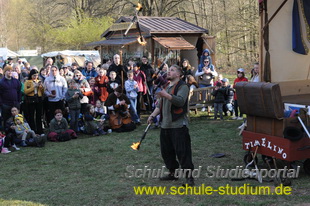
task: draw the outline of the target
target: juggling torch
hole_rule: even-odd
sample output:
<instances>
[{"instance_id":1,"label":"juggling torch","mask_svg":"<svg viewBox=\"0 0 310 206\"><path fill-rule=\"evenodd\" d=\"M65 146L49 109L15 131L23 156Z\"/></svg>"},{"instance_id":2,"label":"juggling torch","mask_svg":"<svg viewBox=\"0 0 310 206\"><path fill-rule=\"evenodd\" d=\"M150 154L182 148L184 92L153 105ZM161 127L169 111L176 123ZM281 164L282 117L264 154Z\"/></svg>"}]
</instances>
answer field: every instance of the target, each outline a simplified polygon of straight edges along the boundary
<instances>
[{"instance_id":1,"label":"juggling torch","mask_svg":"<svg viewBox=\"0 0 310 206\"><path fill-rule=\"evenodd\" d=\"M136 143L133 143L131 146L131 148L135 150L139 150L141 144L143 140L144 140L148 130L151 125L152 124L148 124L148 125L145 130L143 135L142 136L140 141Z\"/></svg>"}]
</instances>

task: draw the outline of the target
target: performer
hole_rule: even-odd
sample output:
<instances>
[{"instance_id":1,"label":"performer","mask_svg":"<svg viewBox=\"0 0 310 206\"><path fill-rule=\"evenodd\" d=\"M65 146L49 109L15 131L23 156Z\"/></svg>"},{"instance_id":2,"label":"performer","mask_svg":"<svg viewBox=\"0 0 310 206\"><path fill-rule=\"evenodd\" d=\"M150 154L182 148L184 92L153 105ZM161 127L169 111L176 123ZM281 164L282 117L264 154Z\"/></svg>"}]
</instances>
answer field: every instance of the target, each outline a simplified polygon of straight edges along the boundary
<instances>
[{"instance_id":1,"label":"performer","mask_svg":"<svg viewBox=\"0 0 310 206\"><path fill-rule=\"evenodd\" d=\"M183 170L187 171L186 176L186 183L190 186L194 186L194 180L192 176L192 172L194 168L192 161L191 141L188 128L188 121L187 114L188 110L187 105L187 101L189 93L189 89L185 82L181 80L183 76L182 69L176 65L172 65L167 74L167 80L171 80L168 86L157 94L160 99L158 104L153 112L149 117L147 121L149 124L152 123L154 118L159 114L161 115L161 126L160 139L161 153L166 166L169 170L170 174L159 179L162 180L176 180L178 179L175 174L175 170L179 168L179 164ZM177 156L178 162L176 159Z\"/></svg>"}]
</instances>

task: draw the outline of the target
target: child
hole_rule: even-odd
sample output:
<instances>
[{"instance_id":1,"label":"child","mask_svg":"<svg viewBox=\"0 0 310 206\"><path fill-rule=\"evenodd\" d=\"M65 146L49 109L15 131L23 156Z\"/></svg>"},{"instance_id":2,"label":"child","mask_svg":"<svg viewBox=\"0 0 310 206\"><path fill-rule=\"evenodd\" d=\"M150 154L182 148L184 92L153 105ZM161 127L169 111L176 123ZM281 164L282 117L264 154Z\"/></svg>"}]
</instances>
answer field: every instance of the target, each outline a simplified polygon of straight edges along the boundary
<instances>
[{"instance_id":1,"label":"child","mask_svg":"<svg viewBox=\"0 0 310 206\"><path fill-rule=\"evenodd\" d=\"M29 124L24 122L24 118L21 114L17 114L14 119L16 127L15 126L15 131L17 135L17 137L22 139L21 144L21 146L25 147L27 146L26 139L31 137L35 138L36 136L35 132L30 128Z\"/></svg>"},{"instance_id":2,"label":"child","mask_svg":"<svg viewBox=\"0 0 310 206\"><path fill-rule=\"evenodd\" d=\"M225 102L225 88L222 88L222 86L221 82L218 82L213 92L212 93L213 96L215 96L214 105L214 120L217 120L217 114L219 111L220 117L220 119L223 120L223 105Z\"/></svg>"},{"instance_id":3,"label":"child","mask_svg":"<svg viewBox=\"0 0 310 206\"><path fill-rule=\"evenodd\" d=\"M214 82L214 86L216 86L218 82L222 83L223 75L221 74L220 73L216 79L215 84Z\"/></svg>"},{"instance_id":4,"label":"child","mask_svg":"<svg viewBox=\"0 0 310 206\"><path fill-rule=\"evenodd\" d=\"M118 88L121 84L121 83L117 78L116 80L117 75L115 71L111 71L109 75L110 79L110 81L108 83L108 93L110 94L114 92L114 89Z\"/></svg>"},{"instance_id":5,"label":"child","mask_svg":"<svg viewBox=\"0 0 310 206\"><path fill-rule=\"evenodd\" d=\"M106 108L104 107L103 106L100 100L98 100L96 101L95 110L95 118L98 119L105 119L106 112Z\"/></svg>"},{"instance_id":6,"label":"child","mask_svg":"<svg viewBox=\"0 0 310 206\"><path fill-rule=\"evenodd\" d=\"M99 90L99 98L100 100L103 104L104 106L104 103L106 100L109 94L107 90L109 80L107 76L106 77L106 72L108 72L104 69L102 67L99 71L99 75L95 78L96 82L96 86L98 86Z\"/></svg>"},{"instance_id":7,"label":"child","mask_svg":"<svg viewBox=\"0 0 310 206\"><path fill-rule=\"evenodd\" d=\"M210 55L210 51L207 49L205 49L202 54L200 58L200 65L198 66L203 66L204 64L204 60L207 59L209 60L211 66L212 62L212 59Z\"/></svg>"},{"instance_id":8,"label":"child","mask_svg":"<svg viewBox=\"0 0 310 206\"><path fill-rule=\"evenodd\" d=\"M89 96L88 95L89 102L90 104L95 105L97 100L98 100L98 97L100 93L100 91L97 85L96 86L96 81L94 77L91 77L88 81L93 94Z\"/></svg>"},{"instance_id":9,"label":"child","mask_svg":"<svg viewBox=\"0 0 310 206\"><path fill-rule=\"evenodd\" d=\"M78 84L72 79L68 80L69 88L66 94L66 100L68 104L70 117L71 117L70 124L70 128L76 132L78 132L78 120L80 112L81 106L80 99L84 98L83 97L83 95L81 92L78 88Z\"/></svg>"},{"instance_id":10,"label":"child","mask_svg":"<svg viewBox=\"0 0 310 206\"><path fill-rule=\"evenodd\" d=\"M84 126L86 134L92 134L95 136L104 135L108 134L103 130L103 124L104 120L102 119L96 119L95 116L95 110L93 105L89 104L88 104L86 108L86 111L84 115L85 127ZM99 124L96 123L99 122Z\"/></svg>"},{"instance_id":11,"label":"child","mask_svg":"<svg viewBox=\"0 0 310 206\"><path fill-rule=\"evenodd\" d=\"M77 137L76 133L71 129L68 129L68 123L66 119L63 116L62 110L58 109L56 109L54 118L51 120L50 125L50 131L48 135L48 139L51 141L56 141L54 142L62 141L66 141L72 139L76 139Z\"/></svg>"},{"instance_id":12,"label":"child","mask_svg":"<svg viewBox=\"0 0 310 206\"><path fill-rule=\"evenodd\" d=\"M244 81L248 81L248 80L245 76L245 70L243 68L239 68L237 71L237 77L234 81L233 87L235 87L236 83ZM239 108L237 98L236 92L234 95L234 105L235 117L231 118L235 120L238 119L236 120L241 120L243 119L243 115L241 112L239 115Z\"/></svg>"},{"instance_id":13,"label":"child","mask_svg":"<svg viewBox=\"0 0 310 206\"><path fill-rule=\"evenodd\" d=\"M134 123L139 125L140 124L140 119L137 112L137 98L139 89L138 87L138 83L133 79L134 77L133 71L129 70L127 73L128 80L125 81L125 85L126 95L129 99L130 101L130 107Z\"/></svg>"},{"instance_id":14,"label":"child","mask_svg":"<svg viewBox=\"0 0 310 206\"><path fill-rule=\"evenodd\" d=\"M225 103L223 106L223 111L226 117L227 115L228 117L228 112L229 110L231 117L233 114L233 102L234 92L233 87L232 89L230 84L229 86L229 80L227 78L223 78L222 81L223 88L225 88L225 94L226 98Z\"/></svg>"}]
</instances>

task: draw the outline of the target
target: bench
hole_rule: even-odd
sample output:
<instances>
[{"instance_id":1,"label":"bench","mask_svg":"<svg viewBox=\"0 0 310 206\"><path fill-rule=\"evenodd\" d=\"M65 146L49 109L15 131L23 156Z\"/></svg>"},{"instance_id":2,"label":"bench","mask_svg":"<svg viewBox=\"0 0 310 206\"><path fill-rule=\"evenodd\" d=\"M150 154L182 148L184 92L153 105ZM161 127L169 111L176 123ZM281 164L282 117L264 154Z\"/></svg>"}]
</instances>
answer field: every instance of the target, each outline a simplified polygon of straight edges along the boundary
<instances>
[{"instance_id":1,"label":"bench","mask_svg":"<svg viewBox=\"0 0 310 206\"><path fill-rule=\"evenodd\" d=\"M190 111L193 110L195 111L195 114L197 114L197 110L202 108L204 107L208 108L208 115L210 115L210 107L213 106L214 102L214 96L212 96L212 93L215 87L208 87L204 88L198 88L191 91L190 91L188 104L190 105L188 107Z\"/></svg>"}]
</instances>

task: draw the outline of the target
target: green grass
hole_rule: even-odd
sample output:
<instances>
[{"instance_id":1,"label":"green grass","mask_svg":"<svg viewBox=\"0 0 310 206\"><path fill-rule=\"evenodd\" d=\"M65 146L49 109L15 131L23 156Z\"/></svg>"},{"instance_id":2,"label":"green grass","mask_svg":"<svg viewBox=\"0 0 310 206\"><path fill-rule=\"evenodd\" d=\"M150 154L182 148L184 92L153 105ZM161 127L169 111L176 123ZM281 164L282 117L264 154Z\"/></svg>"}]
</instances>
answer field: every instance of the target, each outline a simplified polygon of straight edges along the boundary
<instances>
[{"instance_id":1,"label":"green grass","mask_svg":"<svg viewBox=\"0 0 310 206\"><path fill-rule=\"evenodd\" d=\"M129 133L114 133L104 136L95 137L83 136L76 140L60 143L48 142L44 148L23 148L19 151L4 155L0 155L1 174L0 179L0 205L127 205L250 205L289 205L310 203L310 198L308 194L310 177L302 170L298 179L294 179L292 185L293 191L291 196L232 196L215 194L210 196L178 195L149 196L143 195L138 196L134 194L133 186L181 186L183 179L173 182L161 182L157 179L147 178L125 178L126 166L132 165L139 169L148 166L153 169L159 169L164 165L160 154L159 137L159 130L152 129L148 133L139 151L135 151L130 148L131 144L139 140L146 126L145 124L134 131ZM260 185L256 180L233 181L229 179L213 179L205 176L207 166L220 166L224 168L232 168L243 165L242 137L238 136L237 128L242 121L235 121L227 120L223 122L210 120L200 114L191 116L190 131L192 140L193 160L196 168L202 165L202 176L196 180L196 186L203 184L207 186L217 187L226 185L239 186L248 183L255 186L261 185L273 187L273 183L264 182ZM219 152L227 154L222 158L213 158L208 156ZM264 166L260 158L259 166Z\"/></svg>"}]
</instances>

